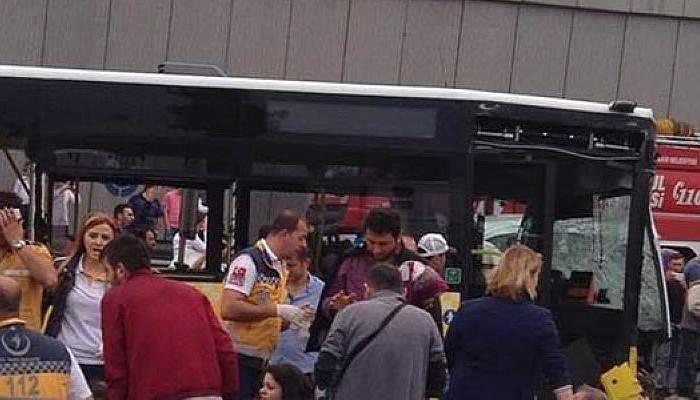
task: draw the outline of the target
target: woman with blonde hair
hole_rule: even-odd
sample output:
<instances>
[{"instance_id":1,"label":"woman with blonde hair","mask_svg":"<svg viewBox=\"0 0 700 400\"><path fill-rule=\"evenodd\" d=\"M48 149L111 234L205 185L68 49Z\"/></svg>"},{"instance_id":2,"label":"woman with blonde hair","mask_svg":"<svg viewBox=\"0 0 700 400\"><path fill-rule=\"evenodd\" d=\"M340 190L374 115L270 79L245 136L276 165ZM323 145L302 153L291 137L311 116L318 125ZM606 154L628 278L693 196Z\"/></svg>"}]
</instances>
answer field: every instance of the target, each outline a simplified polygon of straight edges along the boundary
<instances>
[{"instance_id":1,"label":"woman with blonde hair","mask_svg":"<svg viewBox=\"0 0 700 400\"><path fill-rule=\"evenodd\" d=\"M465 302L452 321L444 343L450 372L450 384L446 399L516 400L535 399L538 374L542 371L553 389L557 400L571 400L573 395L565 359L559 348L558 333L551 314L548 310L533 303L537 293L537 286L542 266L542 256L524 245L515 245L505 250L498 265L491 274L487 286L487 296Z\"/></svg>"}]
</instances>

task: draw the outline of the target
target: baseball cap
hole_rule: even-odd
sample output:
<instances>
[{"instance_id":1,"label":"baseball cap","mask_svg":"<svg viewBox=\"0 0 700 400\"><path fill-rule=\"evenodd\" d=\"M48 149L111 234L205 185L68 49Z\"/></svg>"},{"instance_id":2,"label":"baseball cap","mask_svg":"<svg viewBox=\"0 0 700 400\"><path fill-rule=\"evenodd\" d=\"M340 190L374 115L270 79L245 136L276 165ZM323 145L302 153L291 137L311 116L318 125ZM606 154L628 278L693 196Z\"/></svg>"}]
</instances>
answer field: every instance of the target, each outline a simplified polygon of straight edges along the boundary
<instances>
[{"instance_id":1,"label":"baseball cap","mask_svg":"<svg viewBox=\"0 0 700 400\"><path fill-rule=\"evenodd\" d=\"M417 245L417 251L420 256L425 257L430 257L443 254L449 252L455 252L454 248L450 247L442 234L436 233L428 233L421 237Z\"/></svg>"}]
</instances>

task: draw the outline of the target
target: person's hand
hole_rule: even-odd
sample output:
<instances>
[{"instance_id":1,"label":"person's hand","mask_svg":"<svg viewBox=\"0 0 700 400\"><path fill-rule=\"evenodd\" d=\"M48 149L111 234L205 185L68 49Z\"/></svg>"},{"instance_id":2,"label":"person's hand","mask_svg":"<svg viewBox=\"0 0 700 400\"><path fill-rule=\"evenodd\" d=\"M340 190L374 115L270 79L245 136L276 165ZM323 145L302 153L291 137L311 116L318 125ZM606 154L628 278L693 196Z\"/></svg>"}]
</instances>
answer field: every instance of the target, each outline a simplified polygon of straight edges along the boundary
<instances>
[{"instance_id":1,"label":"person's hand","mask_svg":"<svg viewBox=\"0 0 700 400\"><path fill-rule=\"evenodd\" d=\"M431 298L424 300L422 303L424 309L429 309L433 308L436 304L436 299L435 297L431 297Z\"/></svg>"},{"instance_id":2,"label":"person's hand","mask_svg":"<svg viewBox=\"0 0 700 400\"><path fill-rule=\"evenodd\" d=\"M5 208L0 211L0 232L8 243L15 241L22 240L24 236L24 232L22 226L21 221L12 209Z\"/></svg>"},{"instance_id":3,"label":"person's hand","mask_svg":"<svg viewBox=\"0 0 700 400\"><path fill-rule=\"evenodd\" d=\"M277 316L293 324L299 325L303 322L305 313L300 307L292 305L286 304L278 304L276 307L276 312Z\"/></svg>"},{"instance_id":4,"label":"person's hand","mask_svg":"<svg viewBox=\"0 0 700 400\"><path fill-rule=\"evenodd\" d=\"M330 308L334 310L341 310L347 306L355 301L357 296L353 293L347 294L343 291L331 297L330 302Z\"/></svg>"},{"instance_id":5,"label":"person's hand","mask_svg":"<svg viewBox=\"0 0 700 400\"><path fill-rule=\"evenodd\" d=\"M304 304L300 307L304 313L304 319L307 321L312 322L315 317L316 310L309 304Z\"/></svg>"}]
</instances>

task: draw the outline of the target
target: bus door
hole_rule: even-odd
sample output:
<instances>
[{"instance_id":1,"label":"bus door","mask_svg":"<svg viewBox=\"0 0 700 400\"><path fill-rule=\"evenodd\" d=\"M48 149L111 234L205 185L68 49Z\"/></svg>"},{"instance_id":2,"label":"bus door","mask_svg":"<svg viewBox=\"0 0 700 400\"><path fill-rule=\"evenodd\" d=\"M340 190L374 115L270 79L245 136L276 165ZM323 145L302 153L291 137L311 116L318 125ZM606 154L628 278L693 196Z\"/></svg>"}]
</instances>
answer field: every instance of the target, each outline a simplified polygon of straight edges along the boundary
<instances>
[{"instance_id":1,"label":"bus door","mask_svg":"<svg viewBox=\"0 0 700 400\"><path fill-rule=\"evenodd\" d=\"M525 244L541 253L544 263L539 285L537 302L549 308L555 317L575 382L595 384L602 373L626 357L620 354L628 342L624 336L626 267L632 193L628 168L615 168L605 164L584 162L531 154L532 161L492 161L493 156L476 158L474 215L476 239L472 246L476 278L471 288L476 296L484 293L482 280L505 248L514 243ZM652 237L647 230L644 240L642 275L638 311L638 328L643 332L665 331L666 322L664 290Z\"/></svg>"}]
</instances>

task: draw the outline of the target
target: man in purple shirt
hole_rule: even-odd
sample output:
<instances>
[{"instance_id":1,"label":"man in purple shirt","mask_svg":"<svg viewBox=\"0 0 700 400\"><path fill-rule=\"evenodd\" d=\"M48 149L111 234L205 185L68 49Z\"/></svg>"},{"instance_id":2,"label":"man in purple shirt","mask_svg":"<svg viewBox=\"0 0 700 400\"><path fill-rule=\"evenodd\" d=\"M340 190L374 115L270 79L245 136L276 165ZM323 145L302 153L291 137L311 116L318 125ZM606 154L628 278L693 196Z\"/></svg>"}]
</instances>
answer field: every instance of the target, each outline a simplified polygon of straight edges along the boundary
<instances>
[{"instance_id":1,"label":"man in purple shirt","mask_svg":"<svg viewBox=\"0 0 700 400\"><path fill-rule=\"evenodd\" d=\"M323 309L326 315L331 315L352 303L365 298L366 273L377 263L386 263L398 266L407 261L414 261L421 262L422 260L417 254L404 248L401 242L401 217L395 210L382 208L374 208L368 215L364 223L364 230L365 248L354 250L344 258L323 302Z\"/></svg>"}]
</instances>

